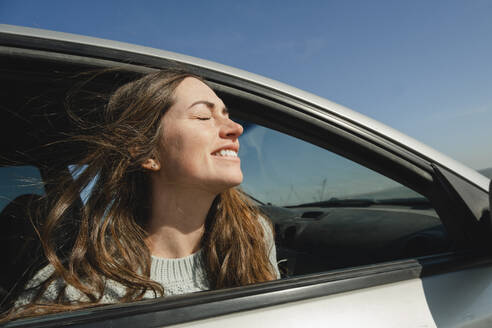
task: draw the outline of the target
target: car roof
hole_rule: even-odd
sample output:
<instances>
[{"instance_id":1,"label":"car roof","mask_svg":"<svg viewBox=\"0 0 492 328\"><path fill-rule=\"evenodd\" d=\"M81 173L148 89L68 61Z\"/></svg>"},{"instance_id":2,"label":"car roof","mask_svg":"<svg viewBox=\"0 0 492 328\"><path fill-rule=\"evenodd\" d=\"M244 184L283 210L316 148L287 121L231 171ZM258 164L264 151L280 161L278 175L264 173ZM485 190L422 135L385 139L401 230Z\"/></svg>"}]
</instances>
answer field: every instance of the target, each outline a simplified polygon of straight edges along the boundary
<instances>
[{"instance_id":1,"label":"car roof","mask_svg":"<svg viewBox=\"0 0 492 328\"><path fill-rule=\"evenodd\" d=\"M328 113L344 119L363 127L385 138L430 161L438 164L452 171L486 191L489 187L489 179L476 171L420 142L382 123L350 109L321 97L280 82L243 70L198 58L158 49L121 42L60 32L24 27L0 24L0 34L23 37L46 39L82 45L89 45L114 50L162 58L181 63L200 67L238 78L268 88L310 104L322 109Z\"/></svg>"}]
</instances>

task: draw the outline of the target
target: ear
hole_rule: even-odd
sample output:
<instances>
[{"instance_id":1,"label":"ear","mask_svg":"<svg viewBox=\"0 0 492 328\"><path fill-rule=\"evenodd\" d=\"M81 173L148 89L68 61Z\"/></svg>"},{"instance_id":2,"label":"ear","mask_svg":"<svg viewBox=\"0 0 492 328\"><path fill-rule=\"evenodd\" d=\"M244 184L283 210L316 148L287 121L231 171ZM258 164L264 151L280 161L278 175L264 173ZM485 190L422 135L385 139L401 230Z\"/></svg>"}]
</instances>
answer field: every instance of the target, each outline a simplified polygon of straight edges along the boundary
<instances>
[{"instance_id":1,"label":"ear","mask_svg":"<svg viewBox=\"0 0 492 328\"><path fill-rule=\"evenodd\" d=\"M145 162L141 164L143 168L148 170L155 171L159 171L160 167L160 164L155 160L150 158L145 161Z\"/></svg>"}]
</instances>

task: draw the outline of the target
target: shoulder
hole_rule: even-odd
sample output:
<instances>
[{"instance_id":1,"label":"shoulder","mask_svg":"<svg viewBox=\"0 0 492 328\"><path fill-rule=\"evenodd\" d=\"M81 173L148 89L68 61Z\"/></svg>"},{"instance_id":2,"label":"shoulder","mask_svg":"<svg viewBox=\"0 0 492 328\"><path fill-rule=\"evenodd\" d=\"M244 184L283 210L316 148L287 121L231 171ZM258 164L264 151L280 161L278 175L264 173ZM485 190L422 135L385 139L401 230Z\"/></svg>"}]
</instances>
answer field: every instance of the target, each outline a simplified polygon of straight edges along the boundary
<instances>
[{"instance_id":1,"label":"shoulder","mask_svg":"<svg viewBox=\"0 0 492 328\"><path fill-rule=\"evenodd\" d=\"M89 298L83 293L72 285L68 285L62 278L56 278L46 288L38 301L42 303L51 303L56 302L60 292L64 292L62 297L65 301L74 302L84 302L89 301ZM23 292L20 294L15 303L15 307L26 305L32 302L44 282L51 278L55 270L53 266L49 264L37 272L31 280L26 285ZM121 284L112 280L107 280L103 296L100 302L102 304L106 304L118 302L119 299L124 296L126 290L125 287Z\"/></svg>"},{"instance_id":2,"label":"shoulder","mask_svg":"<svg viewBox=\"0 0 492 328\"><path fill-rule=\"evenodd\" d=\"M25 305L32 302L37 294L39 289L43 283L49 279L55 271L53 266L50 263L36 273L31 280L29 280L24 289L16 300L15 305L16 307L20 306ZM64 287L62 280L55 280L48 286L46 290L41 297L41 301L46 302L51 302L55 300L59 290L60 290Z\"/></svg>"},{"instance_id":3,"label":"shoulder","mask_svg":"<svg viewBox=\"0 0 492 328\"><path fill-rule=\"evenodd\" d=\"M26 285L25 289L30 289L38 287L51 276L54 272L55 271L53 266L50 264L44 267L37 272L33 277Z\"/></svg>"}]
</instances>

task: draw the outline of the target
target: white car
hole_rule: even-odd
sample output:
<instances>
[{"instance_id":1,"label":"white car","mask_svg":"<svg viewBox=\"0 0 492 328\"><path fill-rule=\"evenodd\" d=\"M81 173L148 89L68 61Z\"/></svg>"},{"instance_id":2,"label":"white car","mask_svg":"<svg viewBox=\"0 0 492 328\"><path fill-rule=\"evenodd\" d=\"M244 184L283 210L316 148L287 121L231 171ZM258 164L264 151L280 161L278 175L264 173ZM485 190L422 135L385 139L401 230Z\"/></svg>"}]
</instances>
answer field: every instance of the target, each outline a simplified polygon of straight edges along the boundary
<instances>
[{"instance_id":1,"label":"white car","mask_svg":"<svg viewBox=\"0 0 492 328\"><path fill-rule=\"evenodd\" d=\"M42 262L30 223L25 218L26 208L33 206L44 192L43 182L53 174L70 174L70 165L82 150L76 147L43 147L72 129L64 110L64 97L91 71L117 67L95 82L95 90L109 90L121 83L140 74L171 66L179 66L204 77L229 107L232 116L244 125L240 154L245 181L242 187L259 205L275 226L278 260L284 278L272 282L101 307L14 321L4 327L42 327L65 326L90 327L351 327L492 327L492 234L490 212L490 180L481 174L378 122L330 101L275 81L234 68L187 56L119 42L28 28L0 25L1 114L0 199L0 246L3 266L0 275L1 309L9 308L14 294Z\"/></svg>"}]
</instances>

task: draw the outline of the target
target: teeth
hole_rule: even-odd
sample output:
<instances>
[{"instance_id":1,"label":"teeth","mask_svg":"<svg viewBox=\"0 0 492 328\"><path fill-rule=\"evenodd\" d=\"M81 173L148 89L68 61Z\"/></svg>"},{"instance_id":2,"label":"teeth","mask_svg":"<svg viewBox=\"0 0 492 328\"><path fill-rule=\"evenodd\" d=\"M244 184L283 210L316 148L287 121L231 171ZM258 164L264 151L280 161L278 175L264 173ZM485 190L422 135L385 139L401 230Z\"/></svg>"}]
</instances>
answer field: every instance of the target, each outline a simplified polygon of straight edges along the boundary
<instances>
[{"instance_id":1,"label":"teeth","mask_svg":"<svg viewBox=\"0 0 492 328\"><path fill-rule=\"evenodd\" d=\"M234 151L229 149L223 149L218 152L215 153L215 155L226 157L237 157L237 152Z\"/></svg>"}]
</instances>

